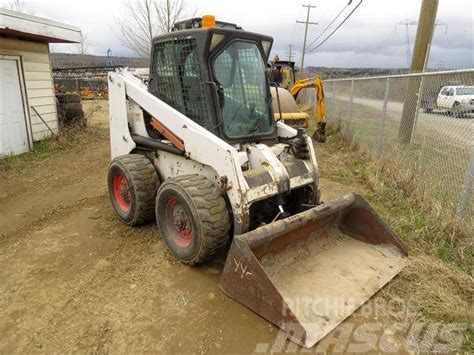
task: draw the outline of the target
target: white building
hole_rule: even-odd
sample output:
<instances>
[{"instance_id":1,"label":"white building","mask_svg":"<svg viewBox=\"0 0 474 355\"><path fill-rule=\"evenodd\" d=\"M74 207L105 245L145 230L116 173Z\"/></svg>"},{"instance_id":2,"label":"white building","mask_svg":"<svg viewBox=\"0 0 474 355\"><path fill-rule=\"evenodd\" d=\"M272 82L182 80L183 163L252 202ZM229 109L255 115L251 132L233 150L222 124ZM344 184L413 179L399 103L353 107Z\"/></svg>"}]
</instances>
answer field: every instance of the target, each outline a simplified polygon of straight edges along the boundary
<instances>
[{"instance_id":1,"label":"white building","mask_svg":"<svg viewBox=\"0 0 474 355\"><path fill-rule=\"evenodd\" d=\"M50 129L55 133L58 129L58 121L49 51L49 43L79 43L81 39L81 33L79 28L42 18L0 8L0 156L19 154L29 151L35 142L51 135Z\"/></svg>"}]
</instances>

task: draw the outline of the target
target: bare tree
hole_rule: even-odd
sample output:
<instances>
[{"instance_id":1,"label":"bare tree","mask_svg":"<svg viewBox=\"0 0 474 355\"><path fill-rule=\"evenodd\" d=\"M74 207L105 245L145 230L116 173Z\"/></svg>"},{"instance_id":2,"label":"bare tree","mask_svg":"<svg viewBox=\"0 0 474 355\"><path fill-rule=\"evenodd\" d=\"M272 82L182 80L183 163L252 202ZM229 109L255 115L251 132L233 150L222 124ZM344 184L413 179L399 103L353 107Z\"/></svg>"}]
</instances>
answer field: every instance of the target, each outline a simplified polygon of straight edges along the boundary
<instances>
[{"instance_id":1,"label":"bare tree","mask_svg":"<svg viewBox=\"0 0 474 355\"><path fill-rule=\"evenodd\" d=\"M12 0L14 1L9 1L4 4L5 5L6 5L5 7L11 10L22 12L24 12L25 2L26 1L20 0Z\"/></svg>"},{"instance_id":2,"label":"bare tree","mask_svg":"<svg viewBox=\"0 0 474 355\"><path fill-rule=\"evenodd\" d=\"M81 42L77 44L77 50L78 54L84 55L89 54L90 49L89 36L83 31L81 31Z\"/></svg>"},{"instance_id":3,"label":"bare tree","mask_svg":"<svg viewBox=\"0 0 474 355\"><path fill-rule=\"evenodd\" d=\"M194 15L196 11L191 12L187 3L185 0L163 0L154 2L155 9L158 19L158 24L160 27L161 32L165 33L171 31L173 24L183 18L183 15Z\"/></svg>"},{"instance_id":4,"label":"bare tree","mask_svg":"<svg viewBox=\"0 0 474 355\"><path fill-rule=\"evenodd\" d=\"M77 52L80 56L80 61L82 66L86 66L87 62L87 61L86 55L88 55L90 50L90 44L88 35L83 31L81 31L81 42L77 44Z\"/></svg>"},{"instance_id":5,"label":"bare tree","mask_svg":"<svg viewBox=\"0 0 474 355\"><path fill-rule=\"evenodd\" d=\"M114 19L120 32L119 38L122 44L126 47L132 50L141 57L148 57L150 54L152 38L159 34L171 31L173 23L188 16L192 16L195 12L188 4L185 0L126 0L123 4L123 12L121 17Z\"/></svg>"}]
</instances>

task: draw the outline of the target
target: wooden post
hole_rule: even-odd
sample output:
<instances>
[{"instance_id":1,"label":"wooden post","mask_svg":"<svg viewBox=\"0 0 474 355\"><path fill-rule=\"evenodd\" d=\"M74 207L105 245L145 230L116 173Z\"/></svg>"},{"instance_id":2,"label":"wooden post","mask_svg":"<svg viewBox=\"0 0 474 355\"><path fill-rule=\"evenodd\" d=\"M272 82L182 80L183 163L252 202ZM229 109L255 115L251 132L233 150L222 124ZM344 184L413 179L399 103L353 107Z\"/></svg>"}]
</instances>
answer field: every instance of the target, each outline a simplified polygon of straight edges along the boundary
<instances>
[{"instance_id":1,"label":"wooden post","mask_svg":"<svg viewBox=\"0 0 474 355\"><path fill-rule=\"evenodd\" d=\"M435 26L439 0L422 0L419 21L411 66L411 73L422 72L425 70L425 61L427 64L428 53L432 39ZM411 142L412 134L415 122L417 103L421 80L421 76L415 76L408 79L407 89L405 95L404 103L399 130L399 139L402 144L407 144Z\"/></svg>"}]
</instances>

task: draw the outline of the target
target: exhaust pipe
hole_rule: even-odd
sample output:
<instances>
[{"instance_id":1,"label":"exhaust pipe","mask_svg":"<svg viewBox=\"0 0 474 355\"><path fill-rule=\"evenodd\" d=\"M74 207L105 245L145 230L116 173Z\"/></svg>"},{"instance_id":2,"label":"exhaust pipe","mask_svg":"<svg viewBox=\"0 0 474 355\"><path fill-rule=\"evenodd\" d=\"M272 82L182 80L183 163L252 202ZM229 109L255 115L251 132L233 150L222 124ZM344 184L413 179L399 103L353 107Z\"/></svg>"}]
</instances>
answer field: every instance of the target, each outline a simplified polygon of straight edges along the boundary
<instances>
[{"instance_id":1,"label":"exhaust pipe","mask_svg":"<svg viewBox=\"0 0 474 355\"><path fill-rule=\"evenodd\" d=\"M307 348L312 347L359 307L402 270L406 262L407 252L402 242L381 219L361 195L349 194L342 198L326 203L285 219L279 220L244 234L234 237L220 281L220 286L224 293L252 310L288 333L290 339Z\"/></svg>"}]
</instances>

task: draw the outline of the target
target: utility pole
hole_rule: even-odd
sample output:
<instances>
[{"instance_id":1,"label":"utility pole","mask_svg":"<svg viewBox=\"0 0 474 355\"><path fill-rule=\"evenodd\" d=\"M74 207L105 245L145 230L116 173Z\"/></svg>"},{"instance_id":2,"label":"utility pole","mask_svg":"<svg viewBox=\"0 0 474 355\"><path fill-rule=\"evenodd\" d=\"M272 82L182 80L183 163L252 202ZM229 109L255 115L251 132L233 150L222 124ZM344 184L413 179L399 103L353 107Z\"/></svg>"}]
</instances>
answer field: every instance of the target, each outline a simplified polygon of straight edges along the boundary
<instances>
[{"instance_id":1,"label":"utility pole","mask_svg":"<svg viewBox=\"0 0 474 355\"><path fill-rule=\"evenodd\" d=\"M415 21L406 19L395 24L395 33L399 25L404 26L405 26L406 34L406 48L407 62L407 66L410 67L411 59L411 48L409 30L409 26L417 26L419 22ZM447 32L448 24L445 23L440 21L436 21L434 26L444 26L445 28L445 35Z\"/></svg>"},{"instance_id":2,"label":"utility pole","mask_svg":"<svg viewBox=\"0 0 474 355\"><path fill-rule=\"evenodd\" d=\"M302 5L302 6L307 8L307 12L306 21L297 21L295 22L305 24L305 28L303 44L302 51L301 63L300 72L300 78L304 77L303 76L304 61L306 48L307 35L308 29L308 25L310 24L314 25L318 25L318 23L312 22L309 21L310 13L311 8L316 8L316 6L312 6L309 2L308 5Z\"/></svg>"},{"instance_id":3,"label":"utility pole","mask_svg":"<svg viewBox=\"0 0 474 355\"><path fill-rule=\"evenodd\" d=\"M406 32L406 47L407 63L407 67L410 67L411 53L410 39L409 32L409 26L415 26L419 24L417 23L419 22L406 19L404 21L398 22L395 26L395 33L397 28L400 25L405 26Z\"/></svg>"},{"instance_id":4,"label":"utility pole","mask_svg":"<svg viewBox=\"0 0 474 355\"><path fill-rule=\"evenodd\" d=\"M425 66L428 62L429 50L432 40L435 27L437 13L439 0L422 0L417 32L411 65L411 73L422 72L425 70ZM411 142L412 135L415 122L417 108L418 96L420 88L421 76L409 77L405 96L403 110L399 130L399 139L402 144L407 144Z\"/></svg>"},{"instance_id":5,"label":"utility pole","mask_svg":"<svg viewBox=\"0 0 474 355\"><path fill-rule=\"evenodd\" d=\"M285 53L288 57L288 61L292 61L292 59L294 55L292 52L292 48L295 46L293 44L289 44L288 47L289 47L289 51L286 53Z\"/></svg>"},{"instance_id":6,"label":"utility pole","mask_svg":"<svg viewBox=\"0 0 474 355\"><path fill-rule=\"evenodd\" d=\"M436 28L438 26L443 26L445 27L445 31L444 33L446 36L448 28L448 24L441 21L436 21L435 24Z\"/></svg>"}]
</instances>

